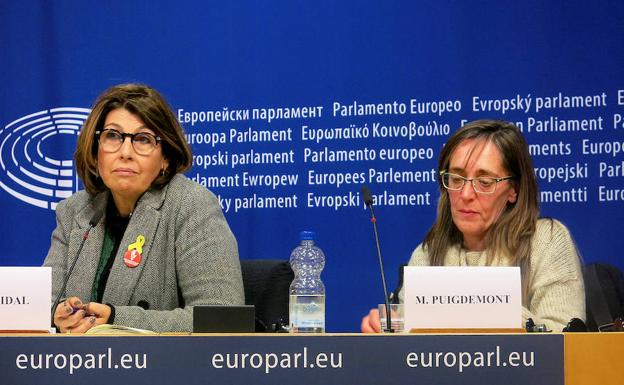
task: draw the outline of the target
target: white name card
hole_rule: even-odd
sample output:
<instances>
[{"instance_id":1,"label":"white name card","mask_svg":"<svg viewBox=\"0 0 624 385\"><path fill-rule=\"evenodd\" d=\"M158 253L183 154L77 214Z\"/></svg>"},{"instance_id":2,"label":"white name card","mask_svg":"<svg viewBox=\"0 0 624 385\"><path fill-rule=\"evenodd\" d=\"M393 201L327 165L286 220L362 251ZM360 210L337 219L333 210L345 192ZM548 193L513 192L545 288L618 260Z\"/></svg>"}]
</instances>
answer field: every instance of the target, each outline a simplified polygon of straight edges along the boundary
<instances>
[{"instance_id":1,"label":"white name card","mask_svg":"<svg viewBox=\"0 0 624 385\"><path fill-rule=\"evenodd\" d=\"M51 323L51 267L0 267L0 330L49 330Z\"/></svg>"},{"instance_id":2,"label":"white name card","mask_svg":"<svg viewBox=\"0 0 624 385\"><path fill-rule=\"evenodd\" d=\"M404 304L405 330L417 328L522 328L520 271L519 267L409 267L404 269Z\"/></svg>"}]
</instances>

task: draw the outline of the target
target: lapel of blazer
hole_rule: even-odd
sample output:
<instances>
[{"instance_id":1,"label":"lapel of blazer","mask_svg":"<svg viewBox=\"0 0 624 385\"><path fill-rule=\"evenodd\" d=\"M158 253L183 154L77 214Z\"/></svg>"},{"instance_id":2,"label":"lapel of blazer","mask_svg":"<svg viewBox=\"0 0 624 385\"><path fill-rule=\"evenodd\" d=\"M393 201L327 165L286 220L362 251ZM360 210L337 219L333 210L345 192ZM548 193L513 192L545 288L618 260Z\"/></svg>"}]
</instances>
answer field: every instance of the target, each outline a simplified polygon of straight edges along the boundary
<instances>
[{"instance_id":1,"label":"lapel of blazer","mask_svg":"<svg viewBox=\"0 0 624 385\"><path fill-rule=\"evenodd\" d=\"M116 255L107 283L102 302L115 304L120 306L131 305L130 301L140 277L151 255L157 258L159 250L152 251L154 240L160 219L160 209L164 201L168 185L159 190L150 189L140 198L129 222ZM142 257L140 262L135 268L128 267L124 262L124 255L129 245L135 243L139 235L144 235L145 243L142 248Z\"/></svg>"},{"instance_id":2,"label":"lapel of blazer","mask_svg":"<svg viewBox=\"0 0 624 385\"><path fill-rule=\"evenodd\" d=\"M105 230L105 219L103 216L99 222L90 232L68 281L66 291L67 296L78 296L84 303L90 300L92 286L100 257ZM93 199L85 208L77 213L74 219L75 223L72 227L69 239L67 266L68 270L76 255L96 208L100 208L104 211L109 192L106 192L97 194Z\"/></svg>"}]
</instances>

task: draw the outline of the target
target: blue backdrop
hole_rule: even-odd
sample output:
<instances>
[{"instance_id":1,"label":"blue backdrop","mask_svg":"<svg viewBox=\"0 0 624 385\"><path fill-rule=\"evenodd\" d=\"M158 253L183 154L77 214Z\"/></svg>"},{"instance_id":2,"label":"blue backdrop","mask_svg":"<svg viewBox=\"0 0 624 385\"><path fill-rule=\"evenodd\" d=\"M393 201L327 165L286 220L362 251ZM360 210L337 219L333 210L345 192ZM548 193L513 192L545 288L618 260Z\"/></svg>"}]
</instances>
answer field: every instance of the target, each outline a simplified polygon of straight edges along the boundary
<instances>
[{"instance_id":1,"label":"blue backdrop","mask_svg":"<svg viewBox=\"0 0 624 385\"><path fill-rule=\"evenodd\" d=\"M442 144L464 120L495 118L518 122L531 146L542 194L541 215L556 217L570 227L585 261L608 261L622 268L623 170L624 124L624 2L600 0L589 3L584 1L420 1L316 1L231 2L73 1L29 1L0 3L0 155L1 265L40 265L45 257L54 225L54 204L78 188L71 160L78 130L96 96L112 84L143 81L161 91L168 99L186 131L197 159L188 176L205 183L222 199L227 219L238 240L241 258L288 258L301 230L315 230L328 259L323 276L327 289L327 330L332 331L358 331L361 316L383 299L370 224L358 190L364 181L379 198L377 216L390 287L395 286L397 265L406 261L432 223L439 191L431 177ZM245 135L275 133L274 141L246 141ZM274 197L282 197L281 208L260 208ZM279 180L276 186L252 185L259 174L262 182Z\"/></svg>"}]
</instances>

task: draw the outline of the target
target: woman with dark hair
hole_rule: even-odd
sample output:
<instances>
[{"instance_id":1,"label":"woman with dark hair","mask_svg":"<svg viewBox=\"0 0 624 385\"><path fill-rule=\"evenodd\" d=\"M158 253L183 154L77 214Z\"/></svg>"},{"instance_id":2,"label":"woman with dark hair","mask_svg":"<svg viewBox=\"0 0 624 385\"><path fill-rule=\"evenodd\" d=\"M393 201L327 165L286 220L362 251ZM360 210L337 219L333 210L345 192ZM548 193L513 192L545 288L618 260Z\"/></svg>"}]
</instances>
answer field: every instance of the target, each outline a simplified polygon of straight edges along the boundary
<instances>
[{"instance_id":1,"label":"woman with dark hair","mask_svg":"<svg viewBox=\"0 0 624 385\"><path fill-rule=\"evenodd\" d=\"M81 131L75 153L76 169L86 188L58 204L56 210L57 226L52 235L51 246L43 265L52 267L52 297L56 298L62 289L62 283L68 278L66 289L61 295L66 298L58 304L53 314L53 322L62 333L82 333L99 324L117 324L157 331L192 331L192 306L202 304L243 304L244 298L237 244L214 194L182 175L191 166L192 156L181 127L167 103L156 90L141 84L124 84L107 89L97 100ZM78 250L90 221L98 211L103 211L103 218L91 231L80 254ZM75 257L79 258L71 275L66 275Z\"/></svg>"},{"instance_id":2,"label":"woman with dark hair","mask_svg":"<svg viewBox=\"0 0 624 385\"><path fill-rule=\"evenodd\" d=\"M585 319L585 299L580 260L569 232L563 224L553 219L539 219L538 187L527 144L518 128L509 123L492 120L480 120L466 124L450 138L442 150L439 159L439 184L441 195L439 201L436 221L426 235L423 243L416 248L409 262L410 266L520 266L521 272L523 303L522 316L524 321L531 317L537 324L544 324L552 330L560 331L572 317ZM362 332L379 332L381 328L377 310L373 309L362 321Z\"/></svg>"}]
</instances>

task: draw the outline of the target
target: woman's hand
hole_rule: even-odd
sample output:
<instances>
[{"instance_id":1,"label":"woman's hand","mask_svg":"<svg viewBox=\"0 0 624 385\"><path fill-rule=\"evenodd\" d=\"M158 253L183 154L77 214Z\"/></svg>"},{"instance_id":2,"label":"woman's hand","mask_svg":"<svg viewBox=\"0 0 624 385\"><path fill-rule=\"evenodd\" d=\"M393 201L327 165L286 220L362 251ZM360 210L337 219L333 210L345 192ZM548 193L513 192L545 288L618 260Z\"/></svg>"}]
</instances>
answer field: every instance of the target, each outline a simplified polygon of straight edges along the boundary
<instances>
[{"instance_id":1,"label":"woman's hand","mask_svg":"<svg viewBox=\"0 0 624 385\"><path fill-rule=\"evenodd\" d=\"M99 325L108 323L111 313L111 307L107 305L95 302L89 302L85 307L86 313L96 318L95 319L94 323L91 327Z\"/></svg>"},{"instance_id":2,"label":"woman's hand","mask_svg":"<svg viewBox=\"0 0 624 385\"><path fill-rule=\"evenodd\" d=\"M74 333L79 334L84 333L94 326L106 323L111 314L111 310L109 306L93 302L84 305L78 297L70 297L58 305L54 314L54 323L61 333L65 333L69 334Z\"/></svg>"},{"instance_id":3,"label":"woman's hand","mask_svg":"<svg viewBox=\"0 0 624 385\"><path fill-rule=\"evenodd\" d=\"M78 297L71 297L57 305L54 315L54 323L61 333L83 333L90 328L95 321L95 317L88 316L84 308L85 306Z\"/></svg>"},{"instance_id":4,"label":"woman's hand","mask_svg":"<svg viewBox=\"0 0 624 385\"><path fill-rule=\"evenodd\" d=\"M368 315L362 318L361 329L362 333L381 333L381 324L379 315L379 311L376 309L371 309Z\"/></svg>"}]
</instances>

